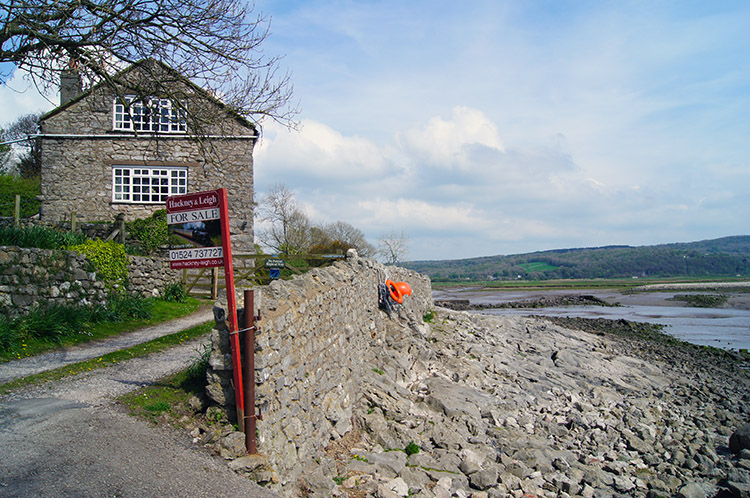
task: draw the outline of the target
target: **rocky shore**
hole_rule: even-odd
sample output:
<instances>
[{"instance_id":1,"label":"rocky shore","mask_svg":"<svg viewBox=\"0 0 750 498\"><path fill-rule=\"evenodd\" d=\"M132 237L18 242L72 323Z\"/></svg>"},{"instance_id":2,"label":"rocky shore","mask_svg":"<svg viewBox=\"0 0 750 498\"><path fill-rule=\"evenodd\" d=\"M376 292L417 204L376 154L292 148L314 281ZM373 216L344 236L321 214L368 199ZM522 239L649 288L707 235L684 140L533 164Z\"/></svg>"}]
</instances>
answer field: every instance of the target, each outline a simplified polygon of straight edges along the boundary
<instances>
[{"instance_id":1,"label":"rocky shore","mask_svg":"<svg viewBox=\"0 0 750 498\"><path fill-rule=\"evenodd\" d=\"M260 457L244 456L242 435L194 429L193 436L216 449L237 472L270 485L284 496L366 498L423 497L427 498L550 497L617 497L750 498L750 371L746 360L722 351L666 340L657 331L623 322L570 323L539 318L503 317L475 314L439 308L429 323L404 314L391 320L380 351L371 358L371 366L362 380L363 396L354 411L351 431L328 444L325 452L305 464L305 473L293 486L274 487L274 473Z\"/></svg>"},{"instance_id":2,"label":"rocky shore","mask_svg":"<svg viewBox=\"0 0 750 498\"><path fill-rule=\"evenodd\" d=\"M750 451L730 452L730 436L750 420L750 376L738 361L704 353L698 348L642 340L632 336L598 335L566 328L541 319L508 318L439 310L431 324L414 321L394 322L365 382L364 396L355 413L355 429L331 444L289 496L398 497L627 497L750 497Z\"/></svg>"}]
</instances>

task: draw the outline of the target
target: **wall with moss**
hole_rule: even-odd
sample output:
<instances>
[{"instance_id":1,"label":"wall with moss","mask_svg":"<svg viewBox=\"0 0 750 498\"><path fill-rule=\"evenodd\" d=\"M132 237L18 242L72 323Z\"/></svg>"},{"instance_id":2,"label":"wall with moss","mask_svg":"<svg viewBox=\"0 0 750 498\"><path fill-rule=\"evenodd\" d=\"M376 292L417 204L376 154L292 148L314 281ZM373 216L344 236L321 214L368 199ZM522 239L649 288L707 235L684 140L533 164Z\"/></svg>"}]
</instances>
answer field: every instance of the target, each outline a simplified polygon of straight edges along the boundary
<instances>
[{"instance_id":1,"label":"wall with moss","mask_svg":"<svg viewBox=\"0 0 750 498\"><path fill-rule=\"evenodd\" d=\"M105 302L108 284L99 277L90 261L84 256L73 251L10 247L0 245L0 310L13 317L26 312L37 305L44 306L51 303L66 304L84 304ZM162 259L130 256L128 261L129 289L144 295L157 295L166 284L179 280L179 273L169 269L168 261Z\"/></svg>"}]
</instances>

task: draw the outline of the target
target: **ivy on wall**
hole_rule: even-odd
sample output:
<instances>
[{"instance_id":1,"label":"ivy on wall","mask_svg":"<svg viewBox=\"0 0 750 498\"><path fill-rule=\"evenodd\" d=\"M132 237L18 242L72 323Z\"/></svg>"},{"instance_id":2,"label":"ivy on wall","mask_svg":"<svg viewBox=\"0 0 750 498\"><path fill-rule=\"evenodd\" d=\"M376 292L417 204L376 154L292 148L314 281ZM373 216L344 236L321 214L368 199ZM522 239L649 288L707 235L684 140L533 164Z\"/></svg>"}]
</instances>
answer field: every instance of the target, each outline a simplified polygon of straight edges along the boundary
<instances>
[{"instance_id":1,"label":"ivy on wall","mask_svg":"<svg viewBox=\"0 0 750 498\"><path fill-rule=\"evenodd\" d=\"M96 272L104 281L106 286L111 289L125 286L128 278L128 259L123 245L112 241L106 242L99 240L88 240L81 244L68 247L69 250L77 252L86 256L93 265Z\"/></svg>"},{"instance_id":2,"label":"ivy on wall","mask_svg":"<svg viewBox=\"0 0 750 498\"><path fill-rule=\"evenodd\" d=\"M128 231L132 237L138 240L146 254L152 254L167 244L168 240L167 213L163 209L155 212L152 216L147 218L137 219L127 224Z\"/></svg>"}]
</instances>

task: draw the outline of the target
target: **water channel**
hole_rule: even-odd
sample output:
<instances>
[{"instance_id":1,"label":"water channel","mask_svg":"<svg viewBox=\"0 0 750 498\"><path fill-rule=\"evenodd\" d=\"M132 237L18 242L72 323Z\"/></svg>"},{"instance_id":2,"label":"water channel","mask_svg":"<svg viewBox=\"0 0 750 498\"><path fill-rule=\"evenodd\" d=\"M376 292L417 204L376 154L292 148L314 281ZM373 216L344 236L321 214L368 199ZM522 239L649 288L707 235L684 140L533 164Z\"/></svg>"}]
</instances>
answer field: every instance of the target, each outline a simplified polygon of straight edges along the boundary
<instances>
[{"instance_id":1,"label":"water channel","mask_svg":"<svg viewBox=\"0 0 750 498\"><path fill-rule=\"evenodd\" d=\"M632 321L655 323L666 325L664 332L691 343L735 350L750 349L750 293L728 293L729 298L726 304L719 308L699 308L687 307L684 302L671 299L677 294L706 294L710 292L688 292L680 291L646 292L624 294L615 290L536 290L528 291L464 288L460 289L438 289L433 291L433 299L467 299L473 304L498 304L516 301L526 301L545 296L586 294L592 295L611 304L620 303L618 307L592 306L580 306L537 308L501 308L476 311L496 315L512 315L527 316L532 315L563 316L587 318L623 319Z\"/></svg>"}]
</instances>

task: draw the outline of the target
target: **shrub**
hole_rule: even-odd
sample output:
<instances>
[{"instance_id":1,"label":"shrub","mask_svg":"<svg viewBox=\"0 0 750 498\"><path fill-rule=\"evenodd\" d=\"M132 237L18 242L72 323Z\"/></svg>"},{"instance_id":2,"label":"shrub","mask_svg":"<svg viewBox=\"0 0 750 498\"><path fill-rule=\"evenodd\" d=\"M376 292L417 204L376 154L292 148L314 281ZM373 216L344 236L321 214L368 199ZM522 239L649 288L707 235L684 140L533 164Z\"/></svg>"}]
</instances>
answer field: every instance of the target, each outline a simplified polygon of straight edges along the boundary
<instances>
[{"instance_id":1,"label":"shrub","mask_svg":"<svg viewBox=\"0 0 750 498\"><path fill-rule=\"evenodd\" d=\"M166 285L162 293L162 300L169 302L184 302L188 296L183 287L181 283L177 282L173 282Z\"/></svg>"},{"instance_id":2,"label":"shrub","mask_svg":"<svg viewBox=\"0 0 750 498\"><path fill-rule=\"evenodd\" d=\"M419 453L420 449L420 447L416 444L414 442L410 442L405 448L404 452L408 455L410 455Z\"/></svg>"},{"instance_id":3,"label":"shrub","mask_svg":"<svg viewBox=\"0 0 750 498\"><path fill-rule=\"evenodd\" d=\"M127 224L127 229L131 236L138 240L146 254L152 254L168 243L168 238L167 215L166 210L158 210L150 217L135 220Z\"/></svg>"},{"instance_id":4,"label":"shrub","mask_svg":"<svg viewBox=\"0 0 750 498\"><path fill-rule=\"evenodd\" d=\"M99 240L88 240L82 244L71 246L67 248L85 255L93 265L98 275L104 280L106 285L111 289L124 286L127 282L128 270L128 259L123 245L112 241L106 242Z\"/></svg>"}]
</instances>

